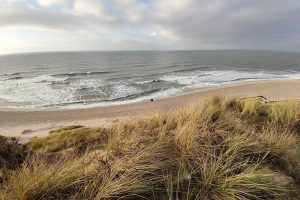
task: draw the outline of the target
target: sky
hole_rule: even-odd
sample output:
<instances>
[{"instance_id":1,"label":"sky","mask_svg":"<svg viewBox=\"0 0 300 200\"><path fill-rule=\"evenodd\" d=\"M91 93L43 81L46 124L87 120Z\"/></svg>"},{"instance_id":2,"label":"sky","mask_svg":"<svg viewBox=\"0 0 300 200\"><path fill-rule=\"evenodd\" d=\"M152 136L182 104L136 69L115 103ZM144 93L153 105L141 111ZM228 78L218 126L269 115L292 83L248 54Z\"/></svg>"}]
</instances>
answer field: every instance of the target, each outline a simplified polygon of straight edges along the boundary
<instances>
[{"instance_id":1,"label":"sky","mask_svg":"<svg viewBox=\"0 0 300 200\"><path fill-rule=\"evenodd\" d=\"M224 49L262 49L296 51L300 51L300 0L0 0L0 54L27 52L60 51L126 50L201 50Z\"/></svg>"}]
</instances>

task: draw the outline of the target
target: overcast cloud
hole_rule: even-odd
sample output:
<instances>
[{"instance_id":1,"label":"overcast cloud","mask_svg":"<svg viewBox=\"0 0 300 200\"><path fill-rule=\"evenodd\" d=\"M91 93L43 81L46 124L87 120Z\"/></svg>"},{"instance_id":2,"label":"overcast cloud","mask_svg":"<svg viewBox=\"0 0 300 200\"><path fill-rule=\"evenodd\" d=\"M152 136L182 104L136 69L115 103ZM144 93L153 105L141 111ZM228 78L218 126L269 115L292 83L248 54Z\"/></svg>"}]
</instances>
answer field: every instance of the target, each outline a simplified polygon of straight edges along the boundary
<instances>
[{"instance_id":1,"label":"overcast cloud","mask_svg":"<svg viewBox=\"0 0 300 200\"><path fill-rule=\"evenodd\" d=\"M300 0L294 0L159 0L0 0L0 54L19 52L46 51L109 50L168 50L191 49L264 49L300 51Z\"/></svg>"}]
</instances>

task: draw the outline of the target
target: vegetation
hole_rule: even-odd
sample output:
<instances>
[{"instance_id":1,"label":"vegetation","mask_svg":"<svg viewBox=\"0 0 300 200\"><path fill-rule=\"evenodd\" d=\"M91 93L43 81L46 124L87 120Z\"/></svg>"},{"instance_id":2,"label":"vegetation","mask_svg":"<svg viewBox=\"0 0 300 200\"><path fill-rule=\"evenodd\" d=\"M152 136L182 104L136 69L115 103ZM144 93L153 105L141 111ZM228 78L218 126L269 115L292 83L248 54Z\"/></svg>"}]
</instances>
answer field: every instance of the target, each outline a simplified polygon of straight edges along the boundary
<instances>
[{"instance_id":1,"label":"vegetation","mask_svg":"<svg viewBox=\"0 0 300 200\"><path fill-rule=\"evenodd\" d=\"M39 139L35 138L26 144L26 149L31 151L24 162L16 168L6 170L5 179L0 191L2 199L30 200L41 199L129 199L184 200L195 199L204 200L215 199L220 200L235 199L239 200L248 199L300 199L300 147L299 143L300 125L300 104L295 101L288 101L269 104L254 100L227 99L216 97L183 109L166 113L154 114L146 118L134 119L121 122L114 122L105 128L88 128L79 126L67 127L52 132L48 137Z\"/></svg>"}]
</instances>

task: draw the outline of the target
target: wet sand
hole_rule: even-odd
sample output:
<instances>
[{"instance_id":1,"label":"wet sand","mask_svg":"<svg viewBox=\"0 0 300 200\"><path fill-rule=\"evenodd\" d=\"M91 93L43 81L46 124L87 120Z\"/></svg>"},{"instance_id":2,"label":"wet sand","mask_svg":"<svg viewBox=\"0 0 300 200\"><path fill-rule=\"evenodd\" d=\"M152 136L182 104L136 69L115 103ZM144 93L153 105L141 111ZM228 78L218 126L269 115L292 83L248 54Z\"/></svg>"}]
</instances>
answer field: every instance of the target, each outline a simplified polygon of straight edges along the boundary
<instances>
[{"instance_id":1,"label":"wet sand","mask_svg":"<svg viewBox=\"0 0 300 200\"><path fill-rule=\"evenodd\" d=\"M102 126L116 119L122 120L131 117L140 116L144 116L152 112L164 112L169 110L179 108L191 104L196 101L211 96L239 97L243 98L246 97L263 96L270 100L300 99L300 80L277 80L275 81L265 81L226 85L222 86L192 91L175 96L170 97L139 102L130 104L80 109L52 110L37 110L33 111L17 110L12 110L0 111L0 135L19 137L21 141L26 141L30 138L35 136L40 137L46 136L49 131L61 126L72 125L83 125L93 127ZM21 133L26 130L26 134Z\"/></svg>"}]
</instances>

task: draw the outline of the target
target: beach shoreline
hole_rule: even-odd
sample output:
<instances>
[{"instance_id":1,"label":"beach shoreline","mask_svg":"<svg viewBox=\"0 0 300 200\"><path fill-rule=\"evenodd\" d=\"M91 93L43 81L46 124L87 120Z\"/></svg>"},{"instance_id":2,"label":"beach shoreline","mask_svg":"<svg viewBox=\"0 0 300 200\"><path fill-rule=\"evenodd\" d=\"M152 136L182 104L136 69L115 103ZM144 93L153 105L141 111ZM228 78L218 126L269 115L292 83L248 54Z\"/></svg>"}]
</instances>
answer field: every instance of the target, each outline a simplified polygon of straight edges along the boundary
<instances>
[{"instance_id":1,"label":"beach shoreline","mask_svg":"<svg viewBox=\"0 0 300 200\"><path fill-rule=\"evenodd\" d=\"M140 116L144 116L153 112L166 112L170 110L180 108L188 105L198 100L213 96L237 97L244 98L258 96L263 96L270 100L277 100L300 99L300 79L292 79L288 80L278 80L252 81L239 83L227 84L222 85L222 86L197 89L171 96L158 99L154 99L154 101L146 100L138 102L125 104L100 107L87 108L69 109L25 110L0 110L0 135L17 137L22 141L26 141L32 137L43 137L47 135L49 131L62 126L73 125L81 125L93 127L102 126L114 120L121 120L132 117ZM25 129L29 133L22 134Z\"/></svg>"}]
</instances>

